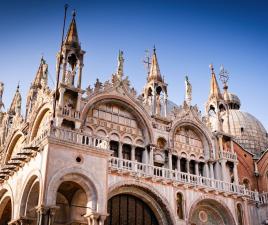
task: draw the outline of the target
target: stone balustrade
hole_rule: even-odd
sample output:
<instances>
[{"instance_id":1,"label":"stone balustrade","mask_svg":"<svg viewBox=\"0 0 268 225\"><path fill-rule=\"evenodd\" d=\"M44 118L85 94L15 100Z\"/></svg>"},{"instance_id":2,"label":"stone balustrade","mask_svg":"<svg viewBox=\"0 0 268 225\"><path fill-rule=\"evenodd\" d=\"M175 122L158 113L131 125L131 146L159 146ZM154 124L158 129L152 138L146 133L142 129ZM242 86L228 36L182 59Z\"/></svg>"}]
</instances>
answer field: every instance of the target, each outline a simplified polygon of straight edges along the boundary
<instances>
[{"instance_id":1,"label":"stone balustrade","mask_svg":"<svg viewBox=\"0 0 268 225\"><path fill-rule=\"evenodd\" d=\"M259 200L260 204L268 204L268 192L263 193L259 194Z\"/></svg>"},{"instance_id":2,"label":"stone balustrade","mask_svg":"<svg viewBox=\"0 0 268 225\"><path fill-rule=\"evenodd\" d=\"M50 137L58 139L63 141L70 142L76 144L83 145L91 147L98 149L105 150L109 150L109 143L108 139L103 138L90 135L86 135L86 134L70 130L56 127L52 127L50 133Z\"/></svg>"},{"instance_id":3,"label":"stone balustrade","mask_svg":"<svg viewBox=\"0 0 268 225\"><path fill-rule=\"evenodd\" d=\"M236 153L232 153L231 151L219 151L219 158L220 158L232 161L237 161L237 157Z\"/></svg>"},{"instance_id":4,"label":"stone balustrade","mask_svg":"<svg viewBox=\"0 0 268 225\"><path fill-rule=\"evenodd\" d=\"M164 181L183 185L183 184L196 187L198 188L202 188L216 191L220 193L227 193L225 194L244 196L252 200L258 200L258 192L255 192L247 190L244 185L237 185L235 184L213 179L206 177L191 174L168 169L167 168L159 167L134 161L112 157L111 156L109 163L109 168L113 171L128 172L134 175L146 178L151 178L155 180Z\"/></svg>"},{"instance_id":5,"label":"stone balustrade","mask_svg":"<svg viewBox=\"0 0 268 225\"><path fill-rule=\"evenodd\" d=\"M74 119L80 119L80 112L78 111L76 111L70 108L64 107L62 110L62 116L67 117Z\"/></svg>"}]
</instances>

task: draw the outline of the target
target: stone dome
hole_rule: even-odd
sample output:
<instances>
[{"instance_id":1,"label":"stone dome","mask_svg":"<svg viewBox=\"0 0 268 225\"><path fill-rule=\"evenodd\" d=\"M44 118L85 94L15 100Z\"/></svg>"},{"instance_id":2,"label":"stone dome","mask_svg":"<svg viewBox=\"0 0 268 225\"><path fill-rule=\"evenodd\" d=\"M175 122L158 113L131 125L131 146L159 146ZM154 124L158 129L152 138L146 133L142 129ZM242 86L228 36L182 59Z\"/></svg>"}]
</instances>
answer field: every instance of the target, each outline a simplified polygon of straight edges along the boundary
<instances>
[{"instance_id":1,"label":"stone dome","mask_svg":"<svg viewBox=\"0 0 268 225\"><path fill-rule=\"evenodd\" d=\"M239 144L245 149L250 152L254 154L259 155L268 148L268 136L267 132L261 122L256 119L255 117L250 114L245 112L241 112L240 110L233 109L229 109L230 134L234 136L238 144ZM227 115L223 115L223 131L227 133L228 133Z\"/></svg>"},{"instance_id":2,"label":"stone dome","mask_svg":"<svg viewBox=\"0 0 268 225\"><path fill-rule=\"evenodd\" d=\"M240 100L238 96L234 94L229 92L225 92L223 95L224 99L229 106L229 108L234 109L239 109L241 105L241 104Z\"/></svg>"}]
</instances>

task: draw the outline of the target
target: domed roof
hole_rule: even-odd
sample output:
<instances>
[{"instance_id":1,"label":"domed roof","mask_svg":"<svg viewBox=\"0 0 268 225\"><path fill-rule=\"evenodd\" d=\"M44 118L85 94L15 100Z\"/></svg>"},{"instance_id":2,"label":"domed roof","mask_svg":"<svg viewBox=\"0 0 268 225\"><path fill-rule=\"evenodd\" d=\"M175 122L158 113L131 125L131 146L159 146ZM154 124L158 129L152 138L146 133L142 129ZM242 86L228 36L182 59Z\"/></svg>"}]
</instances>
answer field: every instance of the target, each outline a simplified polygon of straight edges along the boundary
<instances>
[{"instance_id":1,"label":"domed roof","mask_svg":"<svg viewBox=\"0 0 268 225\"><path fill-rule=\"evenodd\" d=\"M255 154L259 155L268 148L268 136L267 132L263 126L260 121L258 121L255 117L248 113L233 109L229 109L230 134L234 136L237 143L241 145L243 148L252 153ZM227 115L223 115L223 131L227 133L228 133Z\"/></svg>"},{"instance_id":2,"label":"domed roof","mask_svg":"<svg viewBox=\"0 0 268 225\"><path fill-rule=\"evenodd\" d=\"M240 100L238 96L234 94L229 92L225 92L223 96L224 98L224 99L229 106L229 108L234 109L239 109L241 105L241 104Z\"/></svg>"}]
</instances>

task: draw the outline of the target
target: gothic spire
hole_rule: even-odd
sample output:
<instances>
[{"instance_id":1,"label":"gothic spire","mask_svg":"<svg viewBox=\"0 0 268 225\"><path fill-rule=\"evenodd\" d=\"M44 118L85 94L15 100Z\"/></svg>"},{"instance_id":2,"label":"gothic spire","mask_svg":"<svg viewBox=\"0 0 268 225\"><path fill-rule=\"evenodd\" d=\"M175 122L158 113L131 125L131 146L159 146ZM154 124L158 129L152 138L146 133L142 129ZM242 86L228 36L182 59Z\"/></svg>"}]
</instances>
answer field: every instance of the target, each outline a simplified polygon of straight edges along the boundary
<instances>
[{"instance_id":1,"label":"gothic spire","mask_svg":"<svg viewBox=\"0 0 268 225\"><path fill-rule=\"evenodd\" d=\"M12 115L19 114L20 116L21 110L21 95L19 89L19 85L18 83L16 91L14 96L10 107L8 111L9 114L14 114Z\"/></svg>"},{"instance_id":2,"label":"gothic spire","mask_svg":"<svg viewBox=\"0 0 268 225\"><path fill-rule=\"evenodd\" d=\"M75 17L77 12L73 11L73 17L68 30L65 40L64 44L74 44L79 45L79 41L77 29Z\"/></svg>"},{"instance_id":3,"label":"gothic spire","mask_svg":"<svg viewBox=\"0 0 268 225\"><path fill-rule=\"evenodd\" d=\"M211 74L210 90L209 98L213 98L214 97L218 99L223 99L216 77L214 70L214 68L212 64L210 64Z\"/></svg>"},{"instance_id":4,"label":"gothic spire","mask_svg":"<svg viewBox=\"0 0 268 225\"><path fill-rule=\"evenodd\" d=\"M32 88L40 88L42 85L42 79L47 80L47 71L48 67L46 63L46 62L42 56L39 67L33 82L32 84Z\"/></svg>"},{"instance_id":5,"label":"gothic spire","mask_svg":"<svg viewBox=\"0 0 268 225\"><path fill-rule=\"evenodd\" d=\"M154 46L152 59L150 71L148 77L148 82L153 81L151 80L156 81L163 82L162 76L161 75L159 66L156 53L156 49Z\"/></svg>"}]
</instances>

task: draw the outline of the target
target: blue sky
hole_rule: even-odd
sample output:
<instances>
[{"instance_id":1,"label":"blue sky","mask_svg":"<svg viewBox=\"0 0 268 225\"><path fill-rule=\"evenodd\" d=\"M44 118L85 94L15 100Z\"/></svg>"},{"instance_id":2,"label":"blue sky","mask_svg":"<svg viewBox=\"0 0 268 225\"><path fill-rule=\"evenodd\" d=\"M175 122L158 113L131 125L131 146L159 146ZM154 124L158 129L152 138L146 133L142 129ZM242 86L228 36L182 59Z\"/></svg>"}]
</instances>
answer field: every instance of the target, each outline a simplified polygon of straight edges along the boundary
<instances>
[{"instance_id":1,"label":"blue sky","mask_svg":"<svg viewBox=\"0 0 268 225\"><path fill-rule=\"evenodd\" d=\"M249 1L210 0L182 1L177 0L131 1L84 1L80 0L74 1L16 1L12 0L6 1L0 0L1 6L0 23L1 27L0 44L0 63L1 67L0 78L5 84L4 102L7 109L9 106L17 84L20 80L22 95L26 97L27 92L38 67L42 53L49 64L50 84L55 80L55 56L60 47L60 43L64 4L69 3L69 9L67 19L67 25L70 21L72 8L77 10L77 23L80 41L86 53L84 62L83 83L84 88L93 84L97 77L104 81L110 78L112 73L116 71L118 49L123 49L125 60L125 74L128 75L134 87L141 92L146 80L146 71L142 62L145 55L145 49L151 50L156 45L159 64L168 86L169 99L178 104L182 103L184 96L184 77L187 73L193 88L193 103L198 105L202 112L208 96L210 79L209 64L213 63L217 74L222 63L230 73L229 90L240 97L242 104L241 110L249 112L256 117L268 128L268 85L267 69L268 63L268 2L263 0Z\"/></svg>"}]
</instances>

